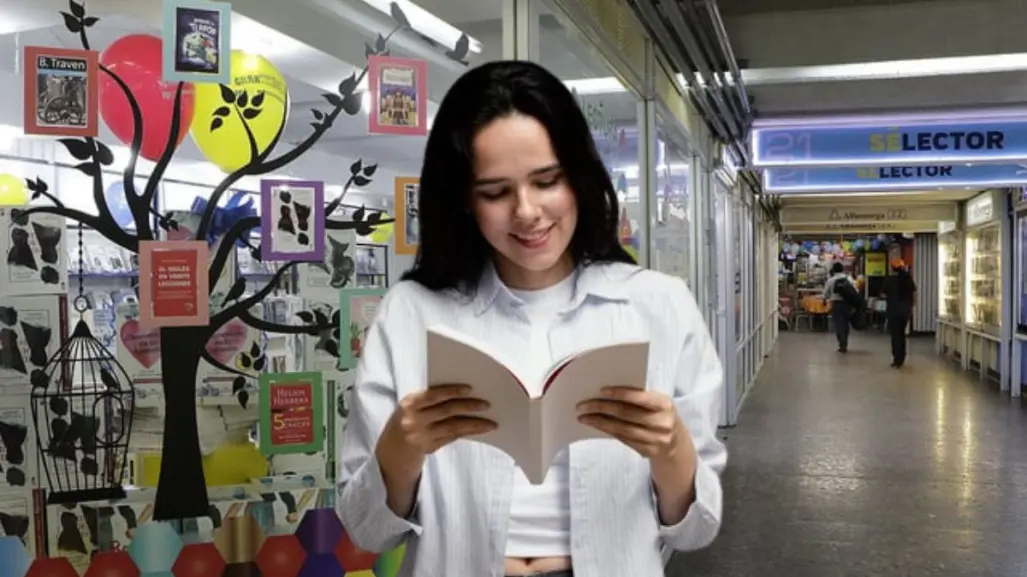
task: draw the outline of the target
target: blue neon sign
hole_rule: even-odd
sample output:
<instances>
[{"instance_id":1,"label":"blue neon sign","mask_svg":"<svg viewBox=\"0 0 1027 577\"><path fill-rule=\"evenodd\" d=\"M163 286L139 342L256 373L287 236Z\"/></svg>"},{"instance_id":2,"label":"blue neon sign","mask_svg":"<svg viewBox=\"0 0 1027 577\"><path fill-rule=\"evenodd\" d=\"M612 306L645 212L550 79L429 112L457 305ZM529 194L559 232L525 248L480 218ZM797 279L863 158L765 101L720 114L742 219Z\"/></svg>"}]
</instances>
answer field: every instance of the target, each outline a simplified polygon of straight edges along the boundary
<instances>
[{"instance_id":1,"label":"blue neon sign","mask_svg":"<svg viewBox=\"0 0 1027 577\"><path fill-rule=\"evenodd\" d=\"M757 128L752 132L753 165L762 168L809 166L895 166L979 163L1010 164L1027 160L1027 119L1001 121L911 124L898 127L892 126L829 127L817 125Z\"/></svg>"},{"instance_id":2,"label":"blue neon sign","mask_svg":"<svg viewBox=\"0 0 1027 577\"><path fill-rule=\"evenodd\" d=\"M1027 185L1027 163L999 165L938 165L916 166L806 168L777 168L764 170L764 189L769 192L805 192L918 190L934 188L949 188L972 187L979 188Z\"/></svg>"}]
</instances>

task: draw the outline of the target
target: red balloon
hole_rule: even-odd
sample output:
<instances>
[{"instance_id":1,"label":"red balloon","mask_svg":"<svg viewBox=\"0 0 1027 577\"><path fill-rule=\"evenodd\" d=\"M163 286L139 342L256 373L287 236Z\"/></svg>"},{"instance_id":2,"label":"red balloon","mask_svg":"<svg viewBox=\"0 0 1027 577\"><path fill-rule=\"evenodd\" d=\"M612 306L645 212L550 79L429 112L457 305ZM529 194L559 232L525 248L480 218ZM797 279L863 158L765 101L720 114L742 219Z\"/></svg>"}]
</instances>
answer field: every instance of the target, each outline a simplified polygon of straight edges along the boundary
<instances>
[{"instance_id":1,"label":"red balloon","mask_svg":"<svg viewBox=\"0 0 1027 577\"><path fill-rule=\"evenodd\" d=\"M143 121L143 133L140 156L152 161L158 160L165 149L170 132L177 83L162 81L162 39L156 36L143 34L134 34L120 38L108 46L100 55L100 62L124 82L139 105ZM99 109L104 121L119 140L126 145L130 145L134 134L134 125L131 107L122 89L110 75L100 72ZM194 111L194 92L191 82L183 86L177 148L188 132Z\"/></svg>"}]
</instances>

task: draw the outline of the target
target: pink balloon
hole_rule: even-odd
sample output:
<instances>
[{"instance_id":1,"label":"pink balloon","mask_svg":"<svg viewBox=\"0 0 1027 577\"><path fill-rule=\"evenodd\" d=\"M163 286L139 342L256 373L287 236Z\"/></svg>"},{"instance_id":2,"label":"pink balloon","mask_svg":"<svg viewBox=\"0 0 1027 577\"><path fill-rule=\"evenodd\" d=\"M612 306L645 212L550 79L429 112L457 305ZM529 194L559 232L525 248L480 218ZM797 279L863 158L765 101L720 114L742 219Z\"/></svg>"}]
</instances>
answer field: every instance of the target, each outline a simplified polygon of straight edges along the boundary
<instances>
[{"instance_id":1,"label":"pink balloon","mask_svg":"<svg viewBox=\"0 0 1027 577\"><path fill-rule=\"evenodd\" d=\"M152 161L158 160L165 149L170 132L177 83L162 81L162 40L157 36L142 34L134 34L119 38L105 49L100 56L100 63L114 73L125 83L139 105L143 121L143 133L140 156ZM99 105L101 117L118 139L126 145L130 145L134 134L134 125L131 107L122 89L110 75L100 72ZM192 84L186 83L183 87L177 147L187 134L194 111L194 93Z\"/></svg>"}]
</instances>

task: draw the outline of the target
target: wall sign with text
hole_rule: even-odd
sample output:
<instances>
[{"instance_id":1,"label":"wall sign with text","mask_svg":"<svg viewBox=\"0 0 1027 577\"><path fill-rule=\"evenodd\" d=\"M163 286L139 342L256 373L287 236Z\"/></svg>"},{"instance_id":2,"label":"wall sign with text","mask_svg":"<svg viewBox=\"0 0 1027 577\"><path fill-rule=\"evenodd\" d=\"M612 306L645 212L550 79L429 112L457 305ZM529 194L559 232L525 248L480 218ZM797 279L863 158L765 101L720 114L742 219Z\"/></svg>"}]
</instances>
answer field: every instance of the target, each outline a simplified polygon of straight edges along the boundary
<instances>
[{"instance_id":1,"label":"wall sign with text","mask_svg":"<svg viewBox=\"0 0 1027 577\"><path fill-rule=\"evenodd\" d=\"M139 292L139 323L142 328L175 326L204 326L209 324L208 269L209 249L206 241L141 241L139 245L140 277Z\"/></svg>"},{"instance_id":2,"label":"wall sign with text","mask_svg":"<svg viewBox=\"0 0 1027 577\"><path fill-rule=\"evenodd\" d=\"M1027 185L1027 163L1021 164L977 164L969 166L965 164L913 166L801 168L772 168L764 171L764 189L769 192L789 193L844 191L848 192L863 191L916 190L935 188L976 187L984 188Z\"/></svg>"},{"instance_id":3,"label":"wall sign with text","mask_svg":"<svg viewBox=\"0 0 1027 577\"><path fill-rule=\"evenodd\" d=\"M259 440L261 452L266 455L317 452L323 450L325 433L324 428L325 415L321 372L298 372L261 374L259 386Z\"/></svg>"},{"instance_id":4,"label":"wall sign with text","mask_svg":"<svg viewBox=\"0 0 1027 577\"><path fill-rule=\"evenodd\" d=\"M817 125L755 128L752 135L753 165L761 168L807 166L860 166L933 165L971 163L1012 164L1027 160L1027 119L1017 120L910 124L902 126L825 126Z\"/></svg>"}]
</instances>

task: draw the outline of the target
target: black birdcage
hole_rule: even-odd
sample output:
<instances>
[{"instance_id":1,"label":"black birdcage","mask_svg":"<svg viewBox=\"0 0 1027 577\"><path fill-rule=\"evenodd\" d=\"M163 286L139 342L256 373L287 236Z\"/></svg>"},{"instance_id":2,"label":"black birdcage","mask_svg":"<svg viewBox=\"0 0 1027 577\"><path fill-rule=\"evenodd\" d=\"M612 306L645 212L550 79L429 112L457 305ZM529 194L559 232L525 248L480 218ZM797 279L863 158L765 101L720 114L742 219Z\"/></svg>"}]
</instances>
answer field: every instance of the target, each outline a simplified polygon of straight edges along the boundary
<instances>
[{"instance_id":1,"label":"black birdcage","mask_svg":"<svg viewBox=\"0 0 1027 577\"><path fill-rule=\"evenodd\" d=\"M35 372L31 379L31 410L37 445L48 487L48 502L53 504L125 498L123 483L126 470L135 396L132 382L125 370L103 344L94 337L87 323L81 317L68 339L41 370ZM80 316L89 308L82 286L82 243L80 230L79 237L79 293L73 303Z\"/></svg>"}]
</instances>

